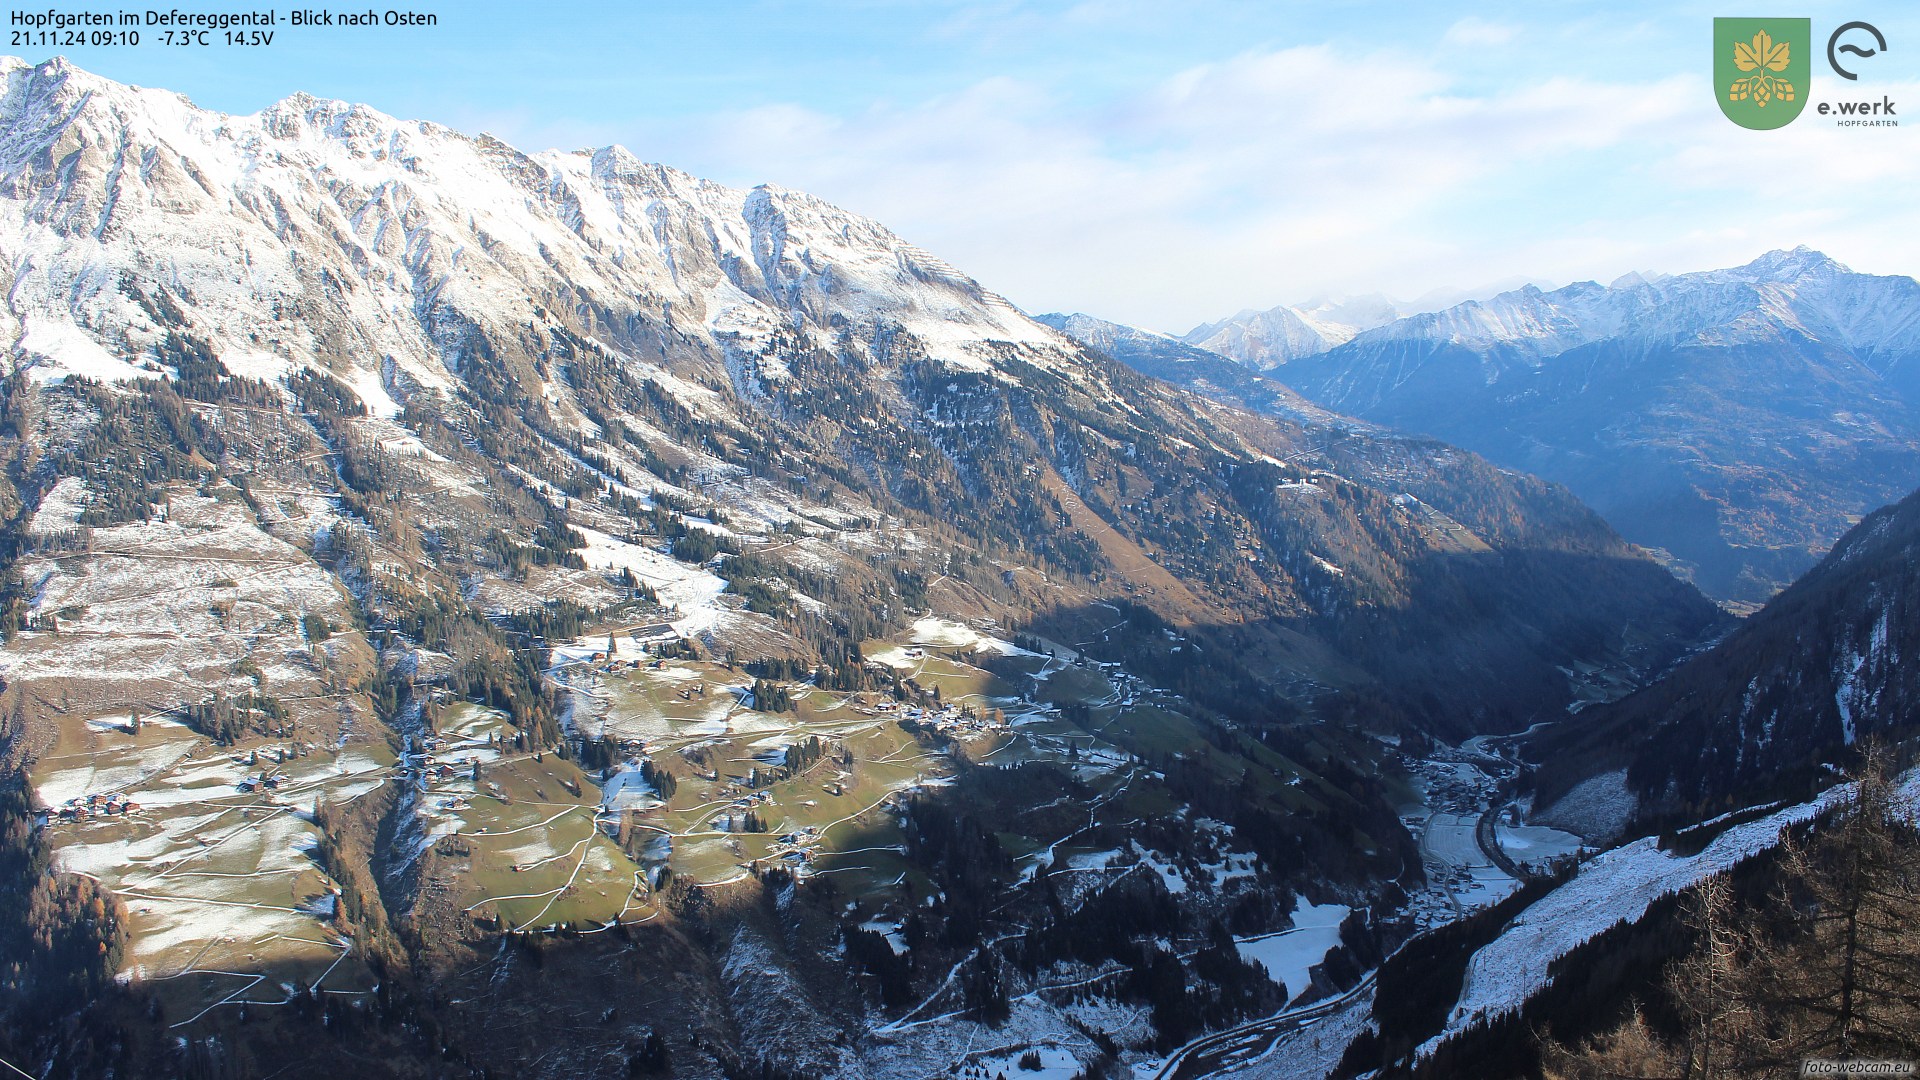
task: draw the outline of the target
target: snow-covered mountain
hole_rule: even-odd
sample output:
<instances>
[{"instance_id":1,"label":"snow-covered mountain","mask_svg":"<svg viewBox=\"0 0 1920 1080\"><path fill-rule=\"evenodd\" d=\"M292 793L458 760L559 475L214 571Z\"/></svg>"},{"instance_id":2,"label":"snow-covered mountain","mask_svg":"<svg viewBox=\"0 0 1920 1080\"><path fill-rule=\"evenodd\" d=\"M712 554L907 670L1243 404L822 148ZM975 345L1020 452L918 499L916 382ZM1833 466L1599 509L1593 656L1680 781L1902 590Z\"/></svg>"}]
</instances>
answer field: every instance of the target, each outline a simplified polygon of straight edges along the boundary
<instances>
[{"instance_id":1,"label":"snow-covered mountain","mask_svg":"<svg viewBox=\"0 0 1920 1080\"><path fill-rule=\"evenodd\" d=\"M1244 310L1229 318L1197 326L1180 339L1188 344L1227 356L1265 374L1303 357L1319 354L1352 339L1356 334L1399 318L1403 310L1384 296L1365 296L1340 300L1321 300L1302 305L1276 307L1264 311Z\"/></svg>"},{"instance_id":2,"label":"snow-covered mountain","mask_svg":"<svg viewBox=\"0 0 1920 1080\"><path fill-rule=\"evenodd\" d=\"M1150 553L1140 595L1178 620L1226 622L1252 597L1287 619L1390 602L1408 587L1389 567L1407 558L1307 505L1285 504L1248 536L1303 514L1318 520L1315 558L1349 570L1334 576L1298 551L1267 561L1203 553L1167 511L1135 495L1158 474L1211 475L1224 500L1233 463L1299 456L1322 441L1299 424L1257 424L1112 365L881 226L803 194L766 187L736 190L641 161L621 149L527 155L496 140L298 94L249 117L209 113L171 92L121 86L57 60L38 65L7 60L0 123L0 264L12 278L6 324L19 368L41 383L74 373L110 381L173 372L181 349L214 358L215 371L277 383L307 370L342 380L392 439L418 441L422 416L513 435L532 459L557 453L562 461L535 471L549 494L586 453L633 489L664 480L664 461L701 476L829 477L867 502L959 517L986 535L1006 532L1007 499L1047 560L1089 568L1115 557L1083 539L1097 518ZM1345 458L1397 530L1430 529L1397 507L1408 444ZM1474 472L1458 481L1460 499L1484 500L1486 484L1524 487L1439 448L1421 447L1416 456ZM1099 508L1066 529L1079 539L1038 541L1045 521L1068 521L1055 489ZM1577 546L1605 549L1617 542L1581 525ZM1175 517L1219 514L1188 500ZM1542 518L1575 520L1558 506Z\"/></svg>"},{"instance_id":3,"label":"snow-covered mountain","mask_svg":"<svg viewBox=\"0 0 1920 1080\"><path fill-rule=\"evenodd\" d=\"M250 117L206 113L172 92L118 86L57 60L36 67L12 58L0 62L7 89L0 107L2 195L21 209L0 222L0 253L13 284L4 324L21 362L45 379L66 371L115 379L142 373L141 351L171 329L200 335L234 372L272 376L304 363L334 367L379 412L394 409L383 382L449 387L476 339L523 338L552 311L582 320L591 334L647 363L692 346L739 377L784 379L772 342L829 348L847 335L869 341L904 330L941 366L978 373L1002 357L1048 367L1073 348L952 268L880 227L804 194L767 187L742 192L640 161L621 149L527 155L488 137L473 139L431 123L398 121L366 107L296 95ZM131 288L165 290L181 317L145 307Z\"/></svg>"},{"instance_id":4,"label":"snow-covered mountain","mask_svg":"<svg viewBox=\"0 0 1920 1080\"><path fill-rule=\"evenodd\" d=\"M1513 357L1547 358L1596 341L1619 338L1674 345L1772 344L1791 334L1827 342L1892 368L1892 359L1920 352L1920 312L1914 308L1920 288L1911 277L1859 275L1825 255L1804 247L1769 252L1741 267L1664 277L1629 275L1608 286L1582 281L1551 292L1531 286L1434 312L1407 316L1354 336L1355 349L1402 341L1440 342L1477 351L1505 351Z\"/></svg>"},{"instance_id":5,"label":"snow-covered mountain","mask_svg":"<svg viewBox=\"0 0 1920 1080\"><path fill-rule=\"evenodd\" d=\"M1154 1048L1359 979L1304 963L1310 987L1278 987L1224 938L1287 930L1292 912L1388 902L1421 861L1400 817L1394 739L1518 729L1579 699L1620 693L1721 628L1723 617L1561 489L1428 438L1395 436L1312 408L1266 417L1148 378L1042 323L882 226L797 192L717 186L615 149L528 155L494 140L303 95L236 117L52 62L0 61L0 260L10 364L0 387L0 759L23 772L0 789L2 896L44 892L53 865L84 930L58 987L121 988L100 1023L172 1024L149 1064L83 1055L148 1039L14 1018L18 984L0 987L6 1030L68 1032L30 1049L49 1074L202 1075L246 1070L292 1043L400 1061L422 1075L451 1060L538 1077L640 1072L895 1077L1013 1066L1030 1048L1059 1073L1143 1064ZM1197 961L1167 943L1209 940Z\"/></svg>"},{"instance_id":6,"label":"snow-covered mountain","mask_svg":"<svg viewBox=\"0 0 1920 1080\"><path fill-rule=\"evenodd\" d=\"M1252 366L1160 333L1077 313L1038 315L1036 320L1059 331L1082 344L1141 373L1196 392L1211 399L1277 417L1335 427L1354 428L1361 423L1318 406L1273 377L1258 374Z\"/></svg>"},{"instance_id":7,"label":"snow-covered mountain","mask_svg":"<svg viewBox=\"0 0 1920 1080\"><path fill-rule=\"evenodd\" d=\"M1857 274L1816 251L1773 251L1742 267L1658 278L1631 275L1608 286L1586 281L1548 292L1531 287L1366 329L1335 349L1287 364L1284 381L1325 407L1398 428L1429 433L1566 484L1630 538L1668 553L1712 595L1757 602L1808 565L1859 515L1920 483L1920 289L1911 277Z\"/></svg>"},{"instance_id":8,"label":"snow-covered mountain","mask_svg":"<svg viewBox=\"0 0 1920 1080\"><path fill-rule=\"evenodd\" d=\"M1520 288L1539 288L1541 284L1521 277L1472 289L1438 289L1410 301L1393 299L1379 293L1317 298L1306 302L1261 310L1245 309L1230 317L1197 326L1179 339L1184 342L1226 356L1269 375L1289 362L1328 351L1353 339L1357 335L1419 313L1435 311Z\"/></svg>"}]
</instances>

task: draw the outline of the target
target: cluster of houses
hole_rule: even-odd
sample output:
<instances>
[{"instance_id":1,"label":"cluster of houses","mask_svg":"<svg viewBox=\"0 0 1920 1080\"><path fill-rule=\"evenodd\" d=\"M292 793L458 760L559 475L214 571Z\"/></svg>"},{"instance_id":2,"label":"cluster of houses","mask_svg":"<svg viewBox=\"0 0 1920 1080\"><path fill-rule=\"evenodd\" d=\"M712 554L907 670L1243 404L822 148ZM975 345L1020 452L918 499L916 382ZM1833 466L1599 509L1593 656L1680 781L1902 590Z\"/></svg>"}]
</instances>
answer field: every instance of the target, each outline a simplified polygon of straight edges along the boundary
<instances>
[{"instance_id":1,"label":"cluster of houses","mask_svg":"<svg viewBox=\"0 0 1920 1080\"><path fill-rule=\"evenodd\" d=\"M809 825L797 831L784 834L776 838L776 847L773 854L774 858L793 866L811 862L815 855L814 845L821 839L818 827Z\"/></svg>"},{"instance_id":2,"label":"cluster of houses","mask_svg":"<svg viewBox=\"0 0 1920 1080\"><path fill-rule=\"evenodd\" d=\"M1410 758L1403 755L1400 761L1421 780L1427 804L1431 808L1450 812L1463 813L1484 809L1487 804L1483 785L1474 782L1470 774L1464 777L1452 763Z\"/></svg>"},{"instance_id":3,"label":"cluster of houses","mask_svg":"<svg viewBox=\"0 0 1920 1080\"><path fill-rule=\"evenodd\" d=\"M746 811L758 805L771 804L772 794L770 790L747 791L737 786L730 786L722 793L735 796L728 805L731 810Z\"/></svg>"},{"instance_id":4,"label":"cluster of houses","mask_svg":"<svg viewBox=\"0 0 1920 1080\"><path fill-rule=\"evenodd\" d=\"M253 776L244 776L236 783L236 789L243 793L251 793L257 791L275 791L290 781L282 772L269 770Z\"/></svg>"},{"instance_id":5,"label":"cluster of houses","mask_svg":"<svg viewBox=\"0 0 1920 1080\"><path fill-rule=\"evenodd\" d=\"M477 757L470 757L458 764L425 756L417 762L409 761L400 766L401 773L409 779L420 779L430 782L443 782L450 781L464 774L473 779L478 779L479 762Z\"/></svg>"},{"instance_id":6,"label":"cluster of houses","mask_svg":"<svg viewBox=\"0 0 1920 1080\"><path fill-rule=\"evenodd\" d=\"M66 823L90 820L97 817L116 817L136 813L141 809L139 804L119 792L95 793L70 799L51 813L51 820Z\"/></svg>"},{"instance_id":7,"label":"cluster of houses","mask_svg":"<svg viewBox=\"0 0 1920 1080\"><path fill-rule=\"evenodd\" d=\"M856 710L871 715L895 715L904 723L930 727L950 737L961 737L1003 731L1008 727L1003 715L995 711L981 714L950 705L933 708L904 704L884 695L869 692L855 695L851 703Z\"/></svg>"},{"instance_id":8,"label":"cluster of houses","mask_svg":"<svg viewBox=\"0 0 1920 1080\"><path fill-rule=\"evenodd\" d=\"M663 665L663 661L657 660L649 661L642 658L633 658L623 659L616 656L611 658L604 651L595 651L587 660L594 671L604 674L616 674L624 671L637 670L644 666L655 669Z\"/></svg>"},{"instance_id":9,"label":"cluster of houses","mask_svg":"<svg viewBox=\"0 0 1920 1080\"><path fill-rule=\"evenodd\" d=\"M432 782L448 781L464 774L478 781L479 760L470 754L463 762L443 760L435 756L449 747L445 737L438 735L430 735L418 740L419 754L405 756L395 767L395 775L405 779Z\"/></svg>"}]
</instances>

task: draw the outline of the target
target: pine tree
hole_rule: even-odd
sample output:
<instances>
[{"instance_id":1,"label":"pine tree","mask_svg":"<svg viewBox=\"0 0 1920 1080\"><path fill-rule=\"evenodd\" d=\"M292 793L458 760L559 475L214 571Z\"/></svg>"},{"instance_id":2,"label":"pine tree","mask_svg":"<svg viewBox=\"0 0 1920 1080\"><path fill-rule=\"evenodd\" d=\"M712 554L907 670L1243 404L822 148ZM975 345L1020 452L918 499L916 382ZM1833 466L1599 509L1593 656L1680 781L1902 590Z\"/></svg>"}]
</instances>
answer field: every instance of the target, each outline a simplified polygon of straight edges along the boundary
<instances>
[{"instance_id":1,"label":"pine tree","mask_svg":"<svg viewBox=\"0 0 1920 1080\"><path fill-rule=\"evenodd\" d=\"M1754 1035L1757 1016L1749 995L1742 992L1743 956L1749 944L1746 934L1739 930L1729 882L1723 873L1706 879L1687 897L1686 919L1700 942L1694 953L1668 968L1665 989L1679 1008L1687 1026L1684 1035L1684 1067L1680 1075L1710 1077L1727 1064L1738 1060Z\"/></svg>"},{"instance_id":2,"label":"pine tree","mask_svg":"<svg viewBox=\"0 0 1920 1080\"><path fill-rule=\"evenodd\" d=\"M1920 831L1916 831L1912 801L1902 795L1887 759L1876 755L1862 772L1853 797L1808 839L1790 836L1783 846L1782 884L1771 902L1790 935L1784 948L1757 950L1748 994L1778 1023L1759 1043L1760 1057L1796 1068L1805 1058L1910 1057L1920 1052L1920 876Z\"/></svg>"},{"instance_id":3,"label":"pine tree","mask_svg":"<svg viewBox=\"0 0 1920 1080\"><path fill-rule=\"evenodd\" d=\"M1758 910L1738 910L1724 875L1704 880L1688 899L1688 920L1699 942L1693 952L1669 967L1665 991L1682 1025L1676 1041L1659 1036L1638 1008L1623 1025L1580 1047L1548 1044L1543 1063L1548 1080L1737 1080L1795 1074L1807 1059L1910 1059L1920 1054L1920 837L1913 801L1901 791L1888 757L1874 751L1868 755L1850 796L1806 836L1790 833L1783 838L1777 886Z\"/></svg>"}]
</instances>

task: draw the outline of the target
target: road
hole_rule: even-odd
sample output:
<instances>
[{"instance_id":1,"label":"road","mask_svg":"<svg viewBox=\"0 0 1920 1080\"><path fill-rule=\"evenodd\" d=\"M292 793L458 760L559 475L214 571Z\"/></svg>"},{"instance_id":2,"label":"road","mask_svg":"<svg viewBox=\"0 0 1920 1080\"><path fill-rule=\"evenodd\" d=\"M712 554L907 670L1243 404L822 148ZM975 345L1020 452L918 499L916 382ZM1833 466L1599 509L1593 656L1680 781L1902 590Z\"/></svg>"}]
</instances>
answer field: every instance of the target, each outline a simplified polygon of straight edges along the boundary
<instances>
[{"instance_id":1,"label":"road","mask_svg":"<svg viewBox=\"0 0 1920 1080\"><path fill-rule=\"evenodd\" d=\"M1286 1011L1221 1032L1195 1039L1173 1053L1155 1075L1155 1080L1187 1080L1212 1074L1220 1069L1229 1055L1249 1060L1266 1052L1278 1038L1291 1033L1339 1009L1373 988L1376 976L1370 972L1358 985L1341 995L1310 1005Z\"/></svg>"},{"instance_id":2,"label":"road","mask_svg":"<svg viewBox=\"0 0 1920 1080\"><path fill-rule=\"evenodd\" d=\"M1167 1058L1155 1075L1156 1080L1185 1080L1210 1075L1226 1067L1251 1061L1270 1051L1278 1040L1340 1009L1373 989L1375 976L1370 972L1356 987L1337 997L1194 1039ZM1473 846L1468 848L1464 835L1466 814L1446 814L1447 821L1436 827L1434 819L1443 815L1431 811L1421 837L1421 856L1431 864L1499 872L1517 881L1523 879L1518 867L1499 845L1493 828L1502 804L1497 799L1476 817L1472 826ZM1462 747L1476 756L1514 768L1518 766L1505 752L1504 741L1481 739ZM1493 892L1472 898L1464 906L1450 882L1442 887L1457 916L1498 897ZM1476 868L1465 852L1476 848L1490 866ZM1450 833L1437 848L1433 843L1439 831ZM1489 789L1502 777L1489 777Z\"/></svg>"}]
</instances>

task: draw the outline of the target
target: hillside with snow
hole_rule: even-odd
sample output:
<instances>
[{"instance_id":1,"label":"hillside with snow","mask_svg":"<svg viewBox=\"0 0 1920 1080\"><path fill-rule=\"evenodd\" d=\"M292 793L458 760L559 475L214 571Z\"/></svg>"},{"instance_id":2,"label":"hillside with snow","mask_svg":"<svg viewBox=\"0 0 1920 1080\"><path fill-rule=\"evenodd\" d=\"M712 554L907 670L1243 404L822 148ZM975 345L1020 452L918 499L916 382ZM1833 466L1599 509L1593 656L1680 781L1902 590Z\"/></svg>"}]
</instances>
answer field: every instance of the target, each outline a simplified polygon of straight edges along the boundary
<instances>
[{"instance_id":1,"label":"hillside with snow","mask_svg":"<svg viewBox=\"0 0 1920 1080\"><path fill-rule=\"evenodd\" d=\"M172 92L117 86L57 60L36 67L8 58L0 117L4 195L25 211L0 225L0 253L15 284L6 326L22 362L44 379L66 372L121 379L152 368L138 355L165 331L193 331L241 373L274 376L303 363L335 368L375 413L393 413L392 386L448 387L480 339L519 338L549 310L582 319L593 336L656 362L693 344L716 369L780 379L785 373L769 347L784 336L818 349L849 333L870 340L885 327L910 332L933 359L956 370L984 371L999 350L1043 367L1070 347L944 263L868 222L803 194L766 187L741 192L638 160L622 149L526 155L490 138L470 138L434 124L399 121L366 107L296 95L250 117L206 113ZM661 376L660 382L699 409L701 396ZM164 293L175 307L128 290L130 282Z\"/></svg>"},{"instance_id":2,"label":"hillside with snow","mask_svg":"<svg viewBox=\"0 0 1920 1080\"><path fill-rule=\"evenodd\" d=\"M1232 359L1269 376L1291 362L1326 351L1352 340L1356 335L1400 318L1407 306L1377 295L1278 307L1262 311L1244 310L1229 318L1202 324L1179 338L1182 342Z\"/></svg>"},{"instance_id":3,"label":"hillside with snow","mask_svg":"<svg viewBox=\"0 0 1920 1080\"><path fill-rule=\"evenodd\" d=\"M380 456L398 455L421 481L478 506L489 469L459 460L474 452L508 468L526 498L547 503L602 488L641 502L657 488L740 511L755 529L787 528L796 517L878 519L905 510L955 523L979 546L1015 544L1057 572L1120 574L1159 615L1184 625L1256 621L1278 635L1267 676L1337 685L1399 678L1383 660L1366 673L1303 640L1330 636L1313 621L1418 596L1457 606L1459 591L1422 580L1458 572L1426 556L1456 542L1400 498L1415 493L1462 529L1530 536L1523 548L1591 551L1622 573L1621 610L1591 613L1600 623L1667 625L1674 603L1689 635L1702 617L1656 570L1561 495L1438 446L1368 434L1325 461L1323 427L1359 430L1304 402L1276 423L1168 389L1104 360L883 227L795 191L732 189L638 160L623 149L525 154L494 140L298 94L249 117L203 112L172 92L121 86L57 61L7 64L0 118L0 257L14 281L8 306L16 370L42 386L76 375L113 384L144 377L338 381ZM1333 471L1362 499L1357 508L1236 490L1228 478L1250 461L1279 461L1282 472ZM1568 657L1536 637L1489 644L1489 651L1551 684ZM1560 616L1564 597L1532 589L1501 600L1528 624ZM1251 558L1201 540L1224 517L1236 543L1281 542L1281 558ZM526 510L618 536L622 530L590 510L549 511ZM423 507L421 524L439 536L460 536L462 515ZM484 598L514 594L479 575L470 585Z\"/></svg>"}]
</instances>

